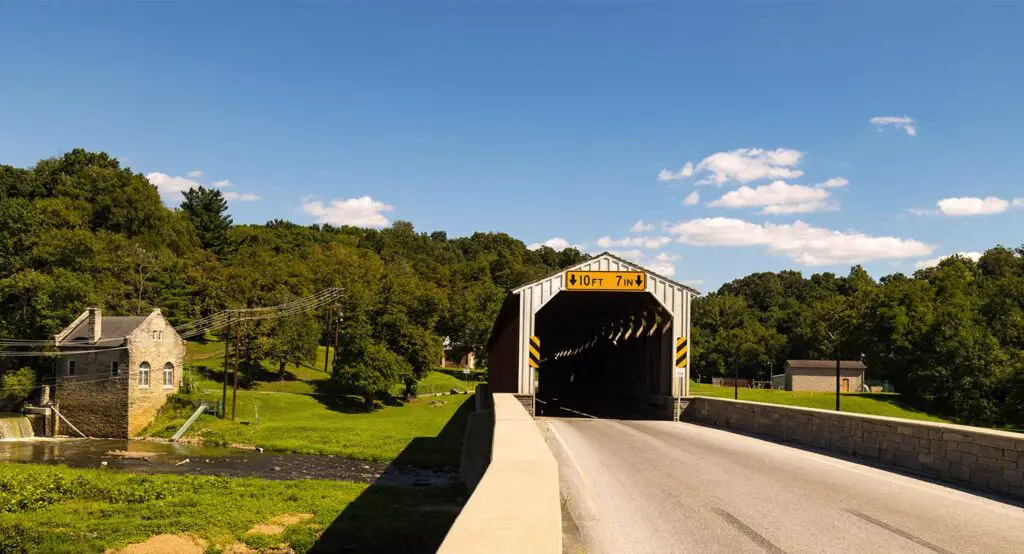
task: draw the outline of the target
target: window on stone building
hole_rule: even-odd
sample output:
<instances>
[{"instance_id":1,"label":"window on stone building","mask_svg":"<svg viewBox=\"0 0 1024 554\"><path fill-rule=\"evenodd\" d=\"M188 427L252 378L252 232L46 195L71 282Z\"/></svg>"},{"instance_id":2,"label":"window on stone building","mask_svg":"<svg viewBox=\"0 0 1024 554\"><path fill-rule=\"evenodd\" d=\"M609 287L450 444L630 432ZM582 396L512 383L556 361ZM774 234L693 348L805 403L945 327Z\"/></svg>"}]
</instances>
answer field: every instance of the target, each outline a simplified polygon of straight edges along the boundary
<instances>
[{"instance_id":1,"label":"window on stone building","mask_svg":"<svg viewBox=\"0 0 1024 554\"><path fill-rule=\"evenodd\" d=\"M162 341L163 336L163 332L161 331L154 330L153 332L152 330L152 337L154 341Z\"/></svg>"},{"instance_id":2,"label":"window on stone building","mask_svg":"<svg viewBox=\"0 0 1024 554\"><path fill-rule=\"evenodd\" d=\"M173 388L173 378L174 366L169 362L164 365L163 371L163 386L166 388Z\"/></svg>"},{"instance_id":3,"label":"window on stone building","mask_svg":"<svg viewBox=\"0 0 1024 554\"><path fill-rule=\"evenodd\" d=\"M68 364L67 368L67 372L68 376L74 376L75 374L75 361L69 361Z\"/></svg>"},{"instance_id":4,"label":"window on stone building","mask_svg":"<svg viewBox=\"0 0 1024 554\"><path fill-rule=\"evenodd\" d=\"M140 387L149 387L150 383L150 365L146 362L142 362L139 366L139 379L138 383Z\"/></svg>"},{"instance_id":5,"label":"window on stone building","mask_svg":"<svg viewBox=\"0 0 1024 554\"><path fill-rule=\"evenodd\" d=\"M113 361L112 360L110 369L111 373L111 376L117 376L119 371L118 368L118 363L117 361Z\"/></svg>"}]
</instances>

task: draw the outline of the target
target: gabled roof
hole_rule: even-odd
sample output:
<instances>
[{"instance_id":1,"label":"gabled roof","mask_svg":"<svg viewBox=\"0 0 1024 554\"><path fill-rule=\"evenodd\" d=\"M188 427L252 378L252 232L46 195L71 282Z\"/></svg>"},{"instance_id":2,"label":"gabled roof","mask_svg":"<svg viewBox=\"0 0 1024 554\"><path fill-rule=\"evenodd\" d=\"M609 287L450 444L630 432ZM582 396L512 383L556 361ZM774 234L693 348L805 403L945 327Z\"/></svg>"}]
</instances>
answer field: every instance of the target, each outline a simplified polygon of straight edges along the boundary
<instances>
[{"instance_id":1,"label":"gabled roof","mask_svg":"<svg viewBox=\"0 0 1024 554\"><path fill-rule=\"evenodd\" d=\"M575 265L560 269L528 283L522 285L512 290L510 294L517 294L522 290L536 284L567 271L571 271L576 270L583 266L588 265L602 258L610 258L623 265L630 267L636 271L642 271L654 275L660 279L686 290L696 295L702 294L695 289L652 271L647 268L633 262L628 261L609 252L605 251Z\"/></svg>"},{"instance_id":2,"label":"gabled roof","mask_svg":"<svg viewBox=\"0 0 1024 554\"><path fill-rule=\"evenodd\" d=\"M565 273L567 271L574 271L584 267L593 265L603 258L614 260L617 264L628 268L633 271L642 271L658 279L695 295L700 295L700 292L693 288L663 276L640 265L621 258L606 251L574 265L555 271L511 290L506 296L494 323L486 347L489 352L500 333L510 320L514 319L518 313L519 308L516 298L522 291Z\"/></svg>"},{"instance_id":3,"label":"gabled roof","mask_svg":"<svg viewBox=\"0 0 1024 554\"><path fill-rule=\"evenodd\" d=\"M89 323L87 318L80 321L59 340L57 346L75 345L79 346L84 345L104 347L117 346L123 344L126 338L146 320L148 316L101 316L101 336L97 342L93 343L88 339Z\"/></svg>"},{"instance_id":4,"label":"gabled roof","mask_svg":"<svg viewBox=\"0 0 1024 554\"><path fill-rule=\"evenodd\" d=\"M827 369L836 370L836 360L787 360L786 363L788 367L800 369ZM842 360L840 363L840 369L867 369L867 367L861 360Z\"/></svg>"}]
</instances>

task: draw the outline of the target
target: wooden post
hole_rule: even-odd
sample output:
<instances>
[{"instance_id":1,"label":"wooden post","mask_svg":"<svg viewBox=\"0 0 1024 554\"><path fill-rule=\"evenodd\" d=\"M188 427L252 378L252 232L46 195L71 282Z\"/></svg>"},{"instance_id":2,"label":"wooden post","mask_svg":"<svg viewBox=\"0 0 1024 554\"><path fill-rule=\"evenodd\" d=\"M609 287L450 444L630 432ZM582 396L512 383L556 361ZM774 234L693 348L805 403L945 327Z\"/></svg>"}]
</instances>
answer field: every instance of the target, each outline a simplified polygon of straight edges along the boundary
<instances>
[{"instance_id":1,"label":"wooden post","mask_svg":"<svg viewBox=\"0 0 1024 554\"><path fill-rule=\"evenodd\" d=\"M225 338L224 359L223 366L223 382L222 391L221 410L220 417L223 419L226 415L226 399L229 362L229 348L231 340L232 325L231 320L231 315L229 312L228 319L227 335Z\"/></svg>"},{"instance_id":2,"label":"wooden post","mask_svg":"<svg viewBox=\"0 0 1024 554\"><path fill-rule=\"evenodd\" d=\"M328 372L328 362L330 354L333 313L333 307L328 309L327 326L325 337L325 352L324 373Z\"/></svg>"},{"instance_id":3,"label":"wooden post","mask_svg":"<svg viewBox=\"0 0 1024 554\"><path fill-rule=\"evenodd\" d=\"M235 342L234 376L232 399L232 421L234 421L236 416L237 396L238 380L238 376L240 356L239 348L240 336L240 329L236 329L234 334Z\"/></svg>"}]
</instances>

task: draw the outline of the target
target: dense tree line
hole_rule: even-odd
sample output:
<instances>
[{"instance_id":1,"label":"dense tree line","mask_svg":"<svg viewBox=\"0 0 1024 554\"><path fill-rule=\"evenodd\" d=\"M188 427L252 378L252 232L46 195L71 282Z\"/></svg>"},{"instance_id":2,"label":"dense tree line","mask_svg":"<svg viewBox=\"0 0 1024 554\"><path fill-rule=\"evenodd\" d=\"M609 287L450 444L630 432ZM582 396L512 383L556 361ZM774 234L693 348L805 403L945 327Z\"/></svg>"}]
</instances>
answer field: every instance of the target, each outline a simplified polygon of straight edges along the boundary
<instances>
[{"instance_id":1,"label":"dense tree line","mask_svg":"<svg viewBox=\"0 0 1024 554\"><path fill-rule=\"evenodd\" d=\"M733 373L738 366L741 376L766 378L770 369L779 374L785 359L834 359L837 352L845 359L864 357L870 379L889 380L907 400L967 423L1024 426L1024 248L995 247L985 252L977 262L956 255L932 267L916 271L911 277L897 272L875 281L858 265L845 277L823 272L805 279L799 272L756 273L723 285L719 290L694 302L694 371L703 378Z\"/></svg>"},{"instance_id":2,"label":"dense tree line","mask_svg":"<svg viewBox=\"0 0 1024 554\"><path fill-rule=\"evenodd\" d=\"M54 335L88 306L101 306L108 314L142 314L157 306L177 325L229 308L270 306L337 286L345 289L334 330L341 337L333 380L341 390L357 393L370 401L402 382L412 394L415 380L440 359L442 337L449 337L458 349L476 349L479 357L505 293L513 287L585 259L578 250L527 249L523 243L503 233L476 233L469 237L449 238L442 230L423 234L401 220L382 230L324 225L303 226L276 219L263 225L234 225L220 191L200 188L186 192L181 206L168 209L149 180L105 154L76 150L26 169L0 166L0 338L42 338ZM702 378L739 372L751 378L780 372L786 358L831 359L839 352L844 359L866 358L870 379L889 380L908 399L966 422L1024 425L1024 250L996 247L975 261L955 256L911 276L893 274L876 281L857 265L845 277L823 272L806 278L799 272L757 273L729 283L694 304L693 371ZM327 337L325 312L242 328L241 346L249 366L263 361L307 363ZM27 362L0 358L0 371L10 372ZM49 365L36 363L42 377Z\"/></svg>"},{"instance_id":3,"label":"dense tree line","mask_svg":"<svg viewBox=\"0 0 1024 554\"><path fill-rule=\"evenodd\" d=\"M234 225L221 192L200 187L186 192L181 207L167 208L149 181L106 154L76 150L24 169L0 165L0 301L0 338L47 338L64 327L88 306L100 306L109 314L143 314L158 306L175 325L200 318L224 309L275 305L331 287L344 288L336 329L341 341L333 374L339 387L371 400L401 382L411 391L415 380L441 359L442 337L449 337L457 349L475 349L480 356L504 294L512 287L585 259L578 250L527 249L522 242L502 233L476 233L468 237L450 238L442 231L418 233L409 222L399 221L382 230L324 225L303 226L276 219L263 225ZM241 347L250 365L265 359L279 363L310 360L317 342L326 341L325 312L310 318L288 318L276 324L255 324L244 326ZM0 369L14 369L17 364L9 363ZM38 364L42 374L48 364Z\"/></svg>"}]
</instances>

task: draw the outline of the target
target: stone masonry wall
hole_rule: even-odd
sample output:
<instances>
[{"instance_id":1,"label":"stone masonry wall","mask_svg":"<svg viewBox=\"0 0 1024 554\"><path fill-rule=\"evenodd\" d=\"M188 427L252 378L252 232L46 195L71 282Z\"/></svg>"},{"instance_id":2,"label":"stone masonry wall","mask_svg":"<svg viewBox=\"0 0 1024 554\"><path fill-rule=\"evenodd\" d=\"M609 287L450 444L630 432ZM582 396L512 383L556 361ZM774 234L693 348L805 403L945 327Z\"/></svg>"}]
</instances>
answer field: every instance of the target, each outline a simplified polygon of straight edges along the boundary
<instances>
[{"instance_id":1,"label":"stone masonry wall","mask_svg":"<svg viewBox=\"0 0 1024 554\"><path fill-rule=\"evenodd\" d=\"M530 416L534 416L534 395L524 394L516 394L514 395Z\"/></svg>"},{"instance_id":2,"label":"stone masonry wall","mask_svg":"<svg viewBox=\"0 0 1024 554\"><path fill-rule=\"evenodd\" d=\"M150 317L128 337L129 364L128 393L129 404L127 432L129 436L136 436L152 421L159 410L166 402L169 395L177 392L180 385L185 349L183 341L163 317L156 315ZM150 382L148 387L139 384L139 368L144 361L150 365ZM167 363L173 364L172 384L164 387L163 374L164 368ZM153 340L153 331L163 332L162 340Z\"/></svg>"},{"instance_id":3,"label":"stone masonry wall","mask_svg":"<svg viewBox=\"0 0 1024 554\"><path fill-rule=\"evenodd\" d=\"M56 388L56 400L59 412L80 431L90 437L128 438L128 395L127 376L122 374L117 378L97 380L95 376L79 375L76 368L76 377L58 377ZM58 421L57 426L59 433L71 436L78 436L64 421Z\"/></svg>"},{"instance_id":4,"label":"stone masonry wall","mask_svg":"<svg viewBox=\"0 0 1024 554\"><path fill-rule=\"evenodd\" d=\"M715 398L692 397L684 413L684 419L709 425L769 436L780 440L823 449L909 470L943 480L964 484L1018 498L1024 498L1024 434L1020 434L965 426L766 404Z\"/></svg>"},{"instance_id":5,"label":"stone masonry wall","mask_svg":"<svg viewBox=\"0 0 1024 554\"><path fill-rule=\"evenodd\" d=\"M58 403L58 411L83 433L91 437L124 438L128 436L127 351L114 349L87 353L64 355L56 363L57 376L53 399ZM59 421L56 426L60 434L75 436L75 432L64 421ZM111 363L118 363L118 376L114 376L111 370ZM69 375L69 365L71 361L75 361L75 375Z\"/></svg>"}]
</instances>

